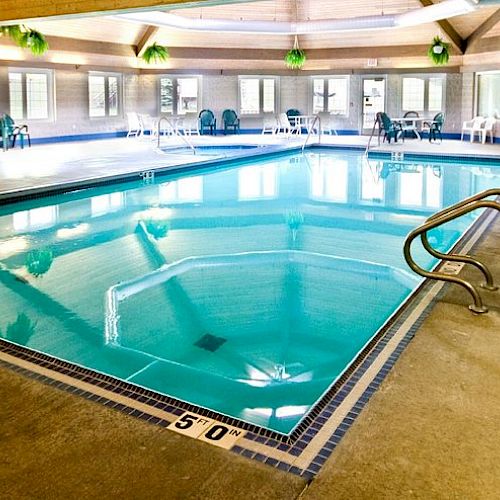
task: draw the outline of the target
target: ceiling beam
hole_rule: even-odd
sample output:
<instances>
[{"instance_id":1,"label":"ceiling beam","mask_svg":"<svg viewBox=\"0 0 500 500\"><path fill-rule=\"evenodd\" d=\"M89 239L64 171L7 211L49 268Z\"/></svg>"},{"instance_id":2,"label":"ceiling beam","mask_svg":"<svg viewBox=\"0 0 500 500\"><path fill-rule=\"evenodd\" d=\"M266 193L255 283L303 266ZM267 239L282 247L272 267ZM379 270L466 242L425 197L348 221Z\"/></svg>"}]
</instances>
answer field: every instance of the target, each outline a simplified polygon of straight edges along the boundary
<instances>
[{"instance_id":1,"label":"ceiling beam","mask_svg":"<svg viewBox=\"0 0 500 500\"><path fill-rule=\"evenodd\" d=\"M155 26L147 26L140 40L137 45L136 49L136 53L137 57L142 57L147 47L152 43L154 38L158 32L159 28Z\"/></svg>"},{"instance_id":2,"label":"ceiling beam","mask_svg":"<svg viewBox=\"0 0 500 500\"><path fill-rule=\"evenodd\" d=\"M448 38L452 45L458 52L460 55L464 54L466 45L465 42L455 29L447 19L443 19L434 22L439 25L439 26ZM432 5L435 3L431 0L418 0L424 8Z\"/></svg>"},{"instance_id":3,"label":"ceiling beam","mask_svg":"<svg viewBox=\"0 0 500 500\"><path fill-rule=\"evenodd\" d=\"M306 49L308 60L353 59L396 58L403 58L426 57L428 45L406 45L396 46L354 47L314 49ZM283 60L287 50L275 49L254 49L199 47L173 47L169 46L170 59L209 60L273 61ZM73 53L95 55L112 56L135 59L140 50L139 46L50 36L46 36L50 47L48 55L56 53ZM0 45L16 46L10 39L3 36L0 40ZM41 60L26 52L28 58L34 61Z\"/></svg>"},{"instance_id":4,"label":"ceiling beam","mask_svg":"<svg viewBox=\"0 0 500 500\"><path fill-rule=\"evenodd\" d=\"M475 30L466 40L466 52L470 51L472 47L480 41L500 20L500 9L498 9Z\"/></svg>"},{"instance_id":5,"label":"ceiling beam","mask_svg":"<svg viewBox=\"0 0 500 500\"><path fill-rule=\"evenodd\" d=\"M224 4L246 3L257 0L137 0L72 0L24 0L20 2L16 0L0 0L0 23L16 23L53 18L86 17L93 15L109 15L144 10L144 11L153 10L211 6Z\"/></svg>"}]
</instances>

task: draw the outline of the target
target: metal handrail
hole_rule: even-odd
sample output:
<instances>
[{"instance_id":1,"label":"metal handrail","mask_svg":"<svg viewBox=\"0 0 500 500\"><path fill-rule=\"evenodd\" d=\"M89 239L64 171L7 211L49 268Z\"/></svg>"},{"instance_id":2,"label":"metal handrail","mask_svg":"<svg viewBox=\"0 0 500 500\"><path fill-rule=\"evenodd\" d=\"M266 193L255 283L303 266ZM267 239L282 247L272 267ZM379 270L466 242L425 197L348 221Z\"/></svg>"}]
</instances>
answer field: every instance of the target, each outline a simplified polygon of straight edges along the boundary
<instances>
[{"instance_id":1,"label":"metal handrail","mask_svg":"<svg viewBox=\"0 0 500 500\"><path fill-rule=\"evenodd\" d=\"M453 261L459 261L471 264L475 266L482 271L486 279L486 284L482 287L492 290L496 290L491 273L482 263L469 256L461 256L453 254L442 254L431 247L427 238L427 231L466 214L479 208L493 208L500 211L500 203L496 201L481 199L494 195L500 194L500 189L494 189L485 191L464 200L452 206L448 207L428 218L425 223L409 233L404 244L404 257L410 268L415 272L423 277L442 280L458 284L463 287L472 295L474 303L469 306L470 310L476 313L484 313L489 310L484 306L481 298L475 287L469 282L463 279L436 271L428 271L419 266L413 259L411 255L411 245L416 238L420 236L425 249L432 255L441 259Z\"/></svg>"},{"instance_id":2,"label":"metal handrail","mask_svg":"<svg viewBox=\"0 0 500 500\"><path fill-rule=\"evenodd\" d=\"M377 118L378 115L376 115L375 119L374 117L374 122L370 136L364 154L367 155L368 153L371 142L372 139L375 132L376 125L378 124L380 130L380 126L379 121ZM380 134L379 132L378 139L378 144L380 147Z\"/></svg>"},{"instance_id":3,"label":"metal handrail","mask_svg":"<svg viewBox=\"0 0 500 500\"><path fill-rule=\"evenodd\" d=\"M318 141L320 144L321 140L321 119L319 114L316 114L314 119L308 131L308 133L305 141L303 145L302 146L302 152L304 152L305 148L313 130L314 130L314 126L318 121L318 137L319 137Z\"/></svg>"},{"instance_id":4,"label":"metal handrail","mask_svg":"<svg viewBox=\"0 0 500 500\"><path fill-rule=\"evenodd\" d=\"M160 126L162 121L165 120L170 126L174 134L182 139L188 146L193 152L193 154L196 154L196 150L193 144L190 143L183 134L180 134L176 127L171 122L168 117L164 116L162 116L157 123L158 131L157 147L159 150L160 146L161 134L161 128Z\"/></svg>"}]
</instances>

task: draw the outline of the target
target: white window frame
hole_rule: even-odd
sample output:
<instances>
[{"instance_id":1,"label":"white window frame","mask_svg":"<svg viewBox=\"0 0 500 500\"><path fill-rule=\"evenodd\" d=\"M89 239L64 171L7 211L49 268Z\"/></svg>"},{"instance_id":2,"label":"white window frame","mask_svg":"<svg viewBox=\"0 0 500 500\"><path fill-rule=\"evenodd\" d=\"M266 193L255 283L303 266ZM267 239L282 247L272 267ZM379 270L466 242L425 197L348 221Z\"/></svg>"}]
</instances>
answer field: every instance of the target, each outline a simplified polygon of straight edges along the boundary
<instances>
[{"instance_id":1,"label":"white window frame","mask_svg":"<svg viewBox=\"0 0 500 500\"><path fill-rule=\"evenodd\" d=\"M123 106L124 84L123 76L121 73L92 71L88 73L87 83L88 105L88 115L91 120L97 120L118 119L123 118ZM90 113L90 77L93 76L104 77L105 81L105 97L104 95L105 112L104 116L92 116ZM118 82L118 111L116 115L109 115L109 77L117 78Z\"/></svg>"},{"instance_id":2,"label":"white window frame","mask_svg":"<svg viewBox=\"0 0 500 500\"><path fill-rule=\"evenodd\" d=\"M477 72L475 76L475 85L474 108L474 116L478 115L483 116L493 116L494 112L500 113L500 101L498 107L499 108L492 109L485 113L484 110L480 110L480 78L484 76L493 75L500 76L500 71L496 70L488 71ZM483 111L483 114L479 113Z\"/></svg>"},{"instance_id":3,"label":"white window frame","mask_svg":"<svg viewBox=\"0 0 500 500\"><path fill-rule=\"evenodd\" d=\"M280 82L279 77L271 75L260 75L256 76L250 75L240 75L238 78L238 113L242 116L259 118L260 117L276 115L280 107L279 96L280 98ZM241 80L259 80L259 110L257 114L249 113L243 113L241 107ZM274 110L263 112L264 102L264 80L274 80Z\"/></svg>"},{"instance_id":4,"label":"white window frame","mask_svg":"<svg viewBox=\"0 0 500 500\"><path fill-rule=\"evenodd\" d=\"M345 117L349 117L350 101L350 79L349 75L315 75L310 77L310 92L309 90L310 98L310 107L311 113L314 109L314 80L323 80L324 89L323 102L323 107L320 113L331 113L328 109L328 92L329 80L346 80L346 92L345 113L335 113L335 116Z\"/></svg>"},{"instance_id":5,"label":"white window frame","mask_svg":"<svg viewBox=\"0 0 500 500\"><path fill-rule=\"evenodd\" d=\"M158 77L158 109L160 114L165 115L182 117L186 116L194 115L194 112L190 113L178 114L178 80L183 79L197 79L197 106L196 115L198 115L203 108L202 105L202 87L203 81L201 75L193 75L185 74L179 75L163 74ZM166 111L162 111L161 94L161 79L168 79L172 80L172 90L173 108L172 112Z\"/></svg>"},{"instance_id":6,"label":"white window frame","mask_svg":"<svg viewBox=\"0 0 500 500\"><path fill-rule=\"evenodd\" d=\"M22 88L22 99L23 117L15 117L14 120L19 120L42 123L54 122L56 117L55 108L55 82L54 71L50 69L38 68L19 68L13 67L8 69L9 75L14 73L21 74ZM29 118L27 115L28 106L27 95L27 88L26 75L29 74L45 74L47 77L47 118ZM9 82L9 114L10 112L10 80Z\"/></svg>"},{"instance_id":7,"label":"white window frame","mask_svg":"<svg viewBox=\"0 0 500 500\"><path fill-rule=\"evenodd\" d=\"M446 110L446 74L435 73L437 74L411 74L403 75L401 81L401 115L409 111L416 111L424 115L432 115ZM405 109L403 105L404 103L404 98L403 91L405 78L420 79L424 81L424 91L423 108L422 110L412 109ZM442 92L441 109L431 110L429 108L429 83L431 79L441 79L442 83Z\"/></svg>"}]
</instances>

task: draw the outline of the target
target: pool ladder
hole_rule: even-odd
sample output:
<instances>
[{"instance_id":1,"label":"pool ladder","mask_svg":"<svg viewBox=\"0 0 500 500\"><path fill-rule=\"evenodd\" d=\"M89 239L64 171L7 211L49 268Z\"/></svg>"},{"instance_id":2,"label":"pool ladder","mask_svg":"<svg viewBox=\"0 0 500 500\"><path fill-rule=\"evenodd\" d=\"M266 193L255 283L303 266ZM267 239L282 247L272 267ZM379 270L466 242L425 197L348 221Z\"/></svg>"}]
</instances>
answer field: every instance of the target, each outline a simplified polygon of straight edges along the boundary
<instances>
[{"instance_id":1,"label":"pool ladder","mask_svg":"<svg viewBox=\"0 0 500 500\"><path fill-rule=\"evenodd\" d=\"M455 283L463 287L472 295L473 303L468 307L473 313L485 313L489 310L484 306L476 287L464 279L437 271L428 271L417 265L411 254L411 244L419 235L425 249L433 256L444 261L461 262L465 264L471 264L481 271L486 281L479 286L490 291L498 290L498 286L494 285L492 274L482 262L468 255L446 254L439 252L432 247L428 239L427 232L432 229L480 208L492 208L500 211L500 199L490 200L484 199L493 196L500 196L500 187L487 190L465 199L434 214L423 224L409 233L404 244L404 256L411 269L423 277Z\"/></svg>"},{"instance_id":2,"label":"pool ladder","mask_svg":"<svg viewBox=\"0 0 500 500\"><path fill-rule=\"evenodd\" d=\"M162 116L158 121L157 125L158 129L157 148L160 149L161 135L161 125L162 121L166 121L170 127L172 134L181 138L192 151L196 155L196 150L193 144L189 141L187 139L184 134L181 134L177 128L172 123L167 116Z\"/></svg>"}]
</instances>

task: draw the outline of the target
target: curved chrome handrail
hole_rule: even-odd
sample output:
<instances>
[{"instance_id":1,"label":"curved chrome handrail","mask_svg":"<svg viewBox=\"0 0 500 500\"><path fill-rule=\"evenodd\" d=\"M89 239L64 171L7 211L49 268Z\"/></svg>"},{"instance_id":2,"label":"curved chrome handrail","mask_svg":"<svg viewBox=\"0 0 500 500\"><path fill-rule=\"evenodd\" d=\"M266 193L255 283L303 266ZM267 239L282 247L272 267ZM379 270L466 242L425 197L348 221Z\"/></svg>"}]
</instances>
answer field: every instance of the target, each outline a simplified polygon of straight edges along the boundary
<instances>
[{"instance_id":1,"label":"curved chrome handrail","mask_svg":"<svg viewBox=\"0 0 500 500\"><path fill-rule=\"evenodd\" d=\"M494 290L499 289L493 283L493 279L491 273L485 265L468 255L444 254L435 250L430 244L427 237L427 231L468 213L479 208L492 208L500 211L500 203L496 201L482 199L491 196L500 194L500 189L490 189L477 194L466 199L452 206L448 207L428 218L426 222L422 225L410 232L406 238L404 245L404 257L410 268L415 272L423 277L442 280L458 284L463 287L472 295L474 303L469 306L470 310L477 313L485 313L488 309L484 306L481 298L475 287L469 282L464 279L442 273L438 271L428 271L419 266L413 259L411 255L411 245L416 238L420 235L424 248L432 255L444 260L457 261L471 264L478 268L485 275L486 283L482 286L489 290Z\"/></svg>"},{"instance_id":2,"label":"curved chrome handrail","mask_svg":"<svg viewBox=\"0 0 500 500\"><path fill-rule=\"evenodd\" d=\"M170 126L174 134L182 139L188 146L193 152L193 154L196 154L196 150L193 144L190 143L183 134L180 134L177 129L172 123L167 116L162 116L158 121L157 125L158 129L158 133L157 146L158 150L160 147L161 134L161 130L160 125L163 120L167 122Z\"/></svg>"},{"instance_id":3,"label":"curved chrome handrail","mask_svg":"<svg viewBox=\"0 0 500 500\"><path fill-rule=\"evenodd\" d=\"M318 121L318 137L319 137L318 141L320 144L321 140L321 119L319 114L316 114L314 119L308 131L308 134L304 143L302 146L302 153L303 153L309 139L313 130L314 130L314 126Z\"/></svg>"}]
</instances>

